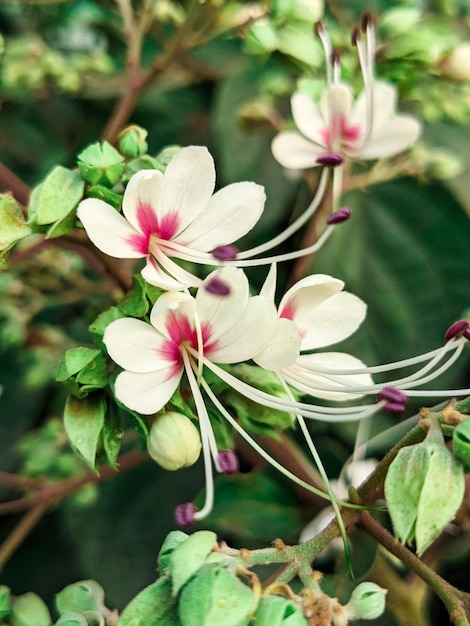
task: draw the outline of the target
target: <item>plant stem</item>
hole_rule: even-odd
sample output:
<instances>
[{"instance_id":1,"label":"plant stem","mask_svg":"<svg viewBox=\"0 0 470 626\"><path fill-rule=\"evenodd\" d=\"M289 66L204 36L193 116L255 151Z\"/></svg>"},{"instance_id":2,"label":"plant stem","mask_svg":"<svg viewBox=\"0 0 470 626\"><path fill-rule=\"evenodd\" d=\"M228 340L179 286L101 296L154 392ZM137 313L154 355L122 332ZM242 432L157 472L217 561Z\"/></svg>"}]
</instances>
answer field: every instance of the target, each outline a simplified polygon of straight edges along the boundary
<instances>
[{"instance_id":1,"label":"plant stem","mask_svg":"<svg viewBox=\"0 0 470 626\"><path fill-rule=\"evenodd\" d=\"M8 560L14 552L23 542L46 512L50 505L49 501L46 500L37 502L31 510L25 514L25 515L3 543L0 549L0 572Z\"/></svg>"},{"instance_id":2,"label":"plant stem","mask_svg":"<svg viewBox=\"0 0 470 626\"><path fill-rule=\"evenodd\" d=\"M6 191L10 191L18 202L24 206L28 204L31 191L30 187L25 183L5 165L0 162L0 187Z\"/></svg>"}]
</instances>

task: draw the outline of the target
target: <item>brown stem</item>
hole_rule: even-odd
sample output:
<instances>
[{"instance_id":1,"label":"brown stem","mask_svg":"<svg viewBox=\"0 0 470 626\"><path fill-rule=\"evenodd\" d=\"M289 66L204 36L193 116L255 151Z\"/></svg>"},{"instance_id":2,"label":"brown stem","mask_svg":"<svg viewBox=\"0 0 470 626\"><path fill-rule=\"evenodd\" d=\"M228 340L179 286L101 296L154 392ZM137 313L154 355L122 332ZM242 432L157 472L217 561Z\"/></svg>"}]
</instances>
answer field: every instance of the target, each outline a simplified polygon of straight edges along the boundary
<instances>
[{"instance_id":1,"label":"brown stem","mask_svg":"<svg viewBox=\"0 0 470 626\"><path fill-rule=\"evenodd\" d=\"M23 542L46 512L50 505L50 501L46 500L37 502L34 506L22 519L9 535L0 548L0 572L8 560L15 551Z\"/></svg>"},{"instance_id":2,"label":"brown stem","mask_svg":"<svg viewBox=\"0 0 470 626\"><path fill-rule=\"evenodd\" d=\"M440 598L447 608L454 624L461 626L468 626L470 617L470 595L455 588L440 576L394 537L389 531L384 528L368 513L363 510L358 521L358 526L400 560L411 570L418 574Z\"/></svg>"},{"instance_id":3,"label":"brown stem","mask_svg":"<svg viewBox=\"0 0 470 626\"><path fill-rule=\"evenodd\" d=\"M28 204L31 191L30 187L25 183L5 165L0 162L0 187L6 191L10 191L18 202L24 206Z\"/></svg>"}]
</instances>

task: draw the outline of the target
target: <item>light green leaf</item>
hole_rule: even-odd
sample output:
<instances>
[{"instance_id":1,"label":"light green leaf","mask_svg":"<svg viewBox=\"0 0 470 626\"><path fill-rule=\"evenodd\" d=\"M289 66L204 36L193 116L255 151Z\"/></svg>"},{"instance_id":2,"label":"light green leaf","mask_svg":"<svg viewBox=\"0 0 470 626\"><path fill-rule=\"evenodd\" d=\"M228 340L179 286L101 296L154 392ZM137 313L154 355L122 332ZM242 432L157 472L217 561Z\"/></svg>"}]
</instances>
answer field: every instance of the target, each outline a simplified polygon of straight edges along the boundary
<instances>
[{"instance_id":1,"label":"light green leaf","mask_svg":"<svg viewBox=\"0 0 470 626\"><path fill-rule=\"evenodd\" d=\"M301 606L289 598L273 595L267 595L262 597L258 605L254 618L256 626L308 626L308 623L303 614Z\"/></svg>"},{"instance_id":2,"label":"light green leaf","mask_svg":"<svg viewBox=\"0 0 470 626\"><path fill-rule=\"evenodd\" d=\"M59 371L56 379L59 383L65 381L88 365L100 354L99 350L86 347L75 347L67 350L59 365Z\"/></svg>"},{"instance_id":3,"label":"light green leaf","mask_svg":"<svg viewBox=\"0 0 470 626\"><path fill-rule=\"evenodd\" d=\"M209 531L197 531L191 535L183 542L174 549L170 556L169 569L172 580L172 594L176 595L189 578L202 566L206 558L216 545L216 533Z\"/></svg>"},{"instance_id":4,"label":"light green leaf","mask_svg":"<svg viewBox=\"0 0 470 626\"><path fill-rule=\"evenodd\" d=\"M43 600L37 595L31 592L28 592L16 598L13 604L11 615L11 626L51 626L52 621L47 607Z\"/></svg>"},{"instance_id":5,"label":"light green leaf","mask_svg":"<svg viewBox=\"0 0 470 626\"><path fill-rule=\"evenodd\" d=\"M11 608L11 600L10 589L4 585L0 585L0 619L2 619L10 614Z\"/></svg>"},{"instance_id":6,"label":"light green leaf","mask_svg":"<svg viewBox=\"0 0 470 626\"><path fill-rule=\"evenodd\" d=\"M83 196L84 187L84 183L79 174L61 166L56 166L41 185L36 209L36 221L38 225L52 224L67 217L76 207Z\"/></svg>"},{"instance_id":7,"label":"light green leaf","mask_svg":"<svg viewBox=\"0 0 470 626\"><path fill-rule=\"evenodd\" d=\"M99 392L82 399L78 399L73 396L69 396L66 403L64 411L64 425L72 446L89 466L94 470L97 448L105 418L106 404L104 396Z\"/></svg>"},{"instance_id":8,"label":"light green leaf","mask_svg":"<svg viewBox=\"0 0 470 626\"><path fill-rule=\"evenodd\" d=\"M8 250L14 243L33 232L26 223L22 211L14 199L9 195L0 194L0 251Z\"/></svg>"},{"instance_id":9,"label":"light green leaf","mask_svg":"<svg viewBox=\"0 0 470 626\"><path fill-rule=\"evenodd\" d=\"M181 594L178 610L182 626L241 626L247 626L252 612L256 603L256 597L250 588L244 584L232 573L220 566L207 565L200 568L195 576L185 585Z\"/></svg>"},{"instance_id":10,"label":"light green leaf","mask_svg":"<svg viewBox=\"0 0 470 626\"><path fill-rule=\"evenodd\" d=\"M166 574L169 572L170 556L177 546L178 546L188 539L189 535L179 530L171 531L166 537L159 552L157 561L159 570L161 574Z\"/></svg>"},{"instance_id":11,"label":"light green leaf","mask_svg":"<svg viewBox=\"0 0 470 626\"><path fill-rule=\"evenodd\" d=\"M171 580L167 577L161 577L154 583L150 585L140 592L124 609L119 619L118 626L181 626L176 613L175 603L171 590Z\"/></svg>"}]
</instances>

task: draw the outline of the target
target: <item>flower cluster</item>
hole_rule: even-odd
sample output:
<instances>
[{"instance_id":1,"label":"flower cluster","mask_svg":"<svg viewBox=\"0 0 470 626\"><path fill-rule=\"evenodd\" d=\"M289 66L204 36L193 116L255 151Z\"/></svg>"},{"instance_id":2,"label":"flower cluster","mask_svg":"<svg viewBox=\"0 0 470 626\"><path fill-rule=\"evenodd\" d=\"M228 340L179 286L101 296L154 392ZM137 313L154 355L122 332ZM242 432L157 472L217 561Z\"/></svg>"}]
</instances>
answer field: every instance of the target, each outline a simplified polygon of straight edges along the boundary
<instances>
[{"instance_id":1,"label":"flower cluster","mask_svg":"<svg viewBox=\"0 0 470 626\"><path fill-rule=\"evenodd\" d=\"M179 388L189 391L202 445L206 479L206 495L203 507L197 511L192 503L180 506L175 516L182 525L207 516L213 505L213 467L222 472L236 472L237 462L233 450L219 449L209 413L214 409L258 452L297 483L316 493L319 492L273 460L229 412L222 396L213 390L214 377L258 405L295 415L317 464L322 467L304 420L359 421L381 410L403 411L409 396L467 394L469 390L425 393L416 388L438 376L457 359L470 333L467 322L459 322L448 330L443 347L404 361L369 367L352 355L334 351L317 351L340 342L355 332L366 316L366 303L344 290L344 282L323 274L307 276L292 286L283 296L276 298L276 263L310 254L324 244L336 226L350 216L348 208L336 209L341 190L337 175L345 159L374 159L393 155L415 143L421 125L409 116L395 114L395 88L373 79L374 33L370 18L354 36L364 76L365 89L353 106L350 88L340 82L340 65L322 25L316 27L328 60L328 84L319 107L306 96L297 92L292 99L293 117L301 133L281 132L273 142L273 155L286 167L302 168L321 165L320 185L308 208L288 228L264 244L242 252L233 244L251 229L262 215L265 201L264 188L253 182L237 182L215 192L215 167L210 153L205 147L191 146L178 150L164 172L142 169L131 178L123 195L122 214L102 200L87 198L79 204L78 216L92 242L105 253L118 258L145 259L142 275L147 282L163 290L152 308L149 319L124 318L113 321L105 330L104 343L112 360L122 368L115 381L115 397L129 409L150 417L163 411ZM332 212L322 236L307 249L261 257L296 233L310 218L324 199L332 166L334 171ZM281 390L278 394L261 389L240 377L233 365L253 361L264 376L275 376ZM257 265L270 267L259 295L253 295L243 268ZM190 421L191 452L181 454L181 462L165 458L164 465L173 469L193 462L199 454L199 444L194 438L194 425ZM417 366L413 373L376 384L372 375ZM184 438L185 420L177 418L178 424L162 426L160 436ZM156 429L151 445L154 458L163 458ZM196 266L214 268L203 280Z\"/></svg>"}]
</instances>

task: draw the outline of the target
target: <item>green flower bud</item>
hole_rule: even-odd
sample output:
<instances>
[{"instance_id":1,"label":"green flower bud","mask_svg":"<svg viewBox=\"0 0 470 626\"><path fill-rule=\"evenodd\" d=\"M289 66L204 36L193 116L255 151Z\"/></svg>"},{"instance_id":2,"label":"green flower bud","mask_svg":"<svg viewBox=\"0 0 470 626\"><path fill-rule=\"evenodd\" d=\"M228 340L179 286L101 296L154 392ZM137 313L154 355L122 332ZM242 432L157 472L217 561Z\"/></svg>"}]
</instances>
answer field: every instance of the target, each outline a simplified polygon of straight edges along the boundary
<instances>
[{"instance_id":1,"label":"green flower bud","mask_svg":"<svg viewBox=\"0 0 470 626\"><path fill-rule=\"evenodd\" d=\"M261 598L254 616L256 626L307 626L307 620L304 616L301 606L289 598L275 595L266 595Z\"/></svg>"},{"instance_id":2,"label":"green flower bud","mask_svg":"<svg viewBox=\"0 0 470 626\"><path fill-rule=\"evenodd\" d=\"M348 603L345 607L346 612L350 620L356 620L360 619L367 620L372 620L377 618L384 612L385 606L385 598L387 590L380 587L376 584L371 582L365 582L358 585L354 590Z\"/></svg>"},{"instance_id":3,"label":"green flower bud","mask_svg":"<svg viewBox=\"0 0 470 626\"><path fill-rule=\"evenodd\" d=\"M454 429L453 438L453 454L463 465L466 472L470 474L470 418L468 418L463 421Z\"/></svg>"},{"instance_id":4,"label":"green flower bud","mask_svg":"<svg viewBox=\"0 0 470 626\"><path fill-rule=\"evenodd\" d=\"M447 56L439 63L439 69L441 74L446 77L458 81L470 81L470 42L464 42L459 45Z\"/></svg>"},{"instance_id":5,"label":"green flower bud","mask_svg":"<svg viewBox=\"0 0 470 626\"><path fill-rule=\"evenodd\" d=\"M146 140L148 133L146 130L136 125L132 125L122 131L119 136L119 150L125 155L132 158L140 157L146 153L148 149L148 145Z\"/></svg>"},{"instance_id":6,"label":"green flower bud","mask_svg":"<svg viewBox=\"0 0 470 626\"><path fill-rule=\"evenodd\" d=\"M94 185L99 184L107 186L113 186L119 179L125 167L123 156L106 141L101 143L97 142L90 145L78 154L78 167L83 178L89 183Z\"/></svg>"},{"instance_id":7,"label":"green flower bud","mask_svg":"<svg viewBox=\"0 0 470 626\"><path fill-rule=\"evenodd\" d=\"M50 626L51 622L50 614L46 605L40 597L32 592L28 592L18 597L14 601L11 616L11 622L12 626Z\"/></svg>"},{"instance_id":8,"label":"green flower bud","mask_svg":"<svg viewBox=\"0 0 470 626\"><path fill-rule=\"evenodd\" d=\"M422 554L427 547L438 537L444 528L454 517L461 503L464 492L464 478L462 466L446 448L439 426L432 428L423 442L419 444L402 448L390 466L385 482L385 493L387 504L397 538L404 542L411 542L415 537L418 554Z\"/></svg>"},{"instance_id":9,"label":"green flower bud","mask_svg":"<svg viewBox=\"0 0 470 626\"><path fill-rule=\"evenodd\" d=\"M172 471L193 465L197 460L199 456L201 448L201 442L199 432L191 420L184 415L174 412L169 412L157 418L150 429L148 445L148 451L151 457L160 465L164 468Z\"/></svg>"}]
</instances>

